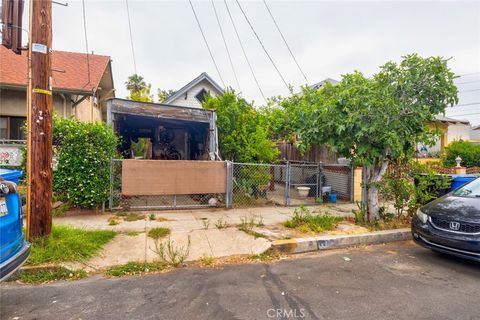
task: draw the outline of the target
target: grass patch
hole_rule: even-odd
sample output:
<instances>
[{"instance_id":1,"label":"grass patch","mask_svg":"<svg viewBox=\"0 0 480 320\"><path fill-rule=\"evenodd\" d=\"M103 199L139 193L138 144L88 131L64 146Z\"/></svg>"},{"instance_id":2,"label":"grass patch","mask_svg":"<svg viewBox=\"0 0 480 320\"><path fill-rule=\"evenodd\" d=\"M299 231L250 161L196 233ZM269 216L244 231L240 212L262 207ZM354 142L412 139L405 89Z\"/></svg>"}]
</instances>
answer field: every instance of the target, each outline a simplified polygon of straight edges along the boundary
<instances>
[{"instance_id":1,"label":"grass patch","mask_svg":"<svg viewBox=\"0 0 480 320\"><path fill-rule=\"evenodd\" d=\"M70 270L66 268L62 267L54 267L45 270L41 270L21 271L15 276L11 278L11 281L20 281L24 283L33 284L39 284L53 281L62 280L76 280L87 277L87 272L83 270Z\"/></svg>"},{"instance_id":2,"label":"grass patch","mask_svg":"<svg viewBox=\"0 0 480 320\"><path fill-rule=\"evenodd\" d=\"M67 203L62 203L60 206L52 210L52 216L55 217L64 217L67 211L71 209L71 206Z\"/></svg>"},{"instance_id":3,"label":"grass patch","mask_svg":"<svg viewBox=\"0 0 480 320\"><path fill-rule=\"evenodd\" d=\"M126 234L127 236L134 237L139 235L140 233L141 232L133 231L128 231Z\"/></svg>"},{"instance_id":4,"label":"grass patch","mask_svg":"<svg viewBox=\"0 0 480 320\"><path fill-rule=\"evenodd\" d=\"M294 214L292 218L284 222L284 227L296 229L302 233L313 232L317 233L326 231L333 230L339 222L344 219L341 217L334 216L327 214L314 214L310 212L310 210L302 206L298 207L300 208L295 209Z\"/></svg>"},{"instance_id":5,"label":"grass patch","mask_svg":"<svg viewBox=\"0 0 480 320\"><path fill-rule=\"evenodd\" d=\"M250 260L254 261L258 261L265 262L276 260L279 258L279 254L278 253L271 250L268 250L262 253L250 256Z\"/></svg>"},{"instance_id":6,"label":"grass patch","mask_svg":"<svg viewBox=\"0 0 480 320\"><path fill-rule=\"evenodd\" d=\"M155 239L155 248L151 250L158 255L160 263L173 267L177 267L183 263L187 258L190 251L191 239L189 234L188 239L186 246L181 246L175 245L174 241L169 238L163 241L159 239Z\"/></svg>"},{"instance_id":7,"label":"grass patch","mask_svg":"<svg viewBox=\"0 0 480 320\"><path fill-rule=\"evenodd\" d=\"M156 218L155 213L154 215L153 213L149 215L149 220L152 221L156 220Z\"/></svg>"},{"instance_id":8,"label":"grass patch","mask_svg":"<svg viewBox=\"0 0 480 320\"><path fill-rule=\"evenodd\" d=\"M123 217L124 221L132 222L133 221L141 220L145 219L145 215L136 213L130 213Z\"/></svg>"},{"instance_id":9,"label":"grass patch","mask_svg":"<svg viewBox=\"0 0 480 320\"><path fill-rule=\"evenodd\" d=\"M27 264L32 265L36 265L48 263L67 262L75 262L87 260L92 257L107 243L114 238L116 232L108 230L95 230L89 231L66 226L54 225L52 229L52 235L47 239L36 239L32 241L32 247L29 259L27 260Z\"/></svg>"},{"instance_id":10,"label":"grass patch","mask_svg":"<svg viewBox=\"0 0 480 320\"><path fill-rule=\"evenodd\" d=\"M263 216L250 215L249 216L245 216L241 217L241 222L238 226L238 230L242 231L257 238L265 238L267 237L263 234L253 230L255 226L259 227L264 226L263 220Z\"/></svg>"},{"instance_id":11,"label":"grass patch","mask_svg":"<svg viewBox=\"0 0 480 320\"><path fill-rule=\"evenodd\" d=\"M222 217L220 217L215 223L215 227L218 229L224 229L228 227L227 221Z\"/></svg>"},{"instance_id":12,"label":"grass patch","mask_svg":"<svg viewBox=\"0 0 480 320\"><path fill-rule=\"evenodd\" d=\"M170 235L171 231L169 228L161 227L157 227L149 230L148 235L150 237L154 239L158 239L164 237L168 235Z\"/></svg>"},{"instance_id":13,"label":"grass patch","mask_svg":"<svg viewBox=\"0 0 480 320\"><path fill-rule=\"evenodd\" d=\"M207 255L203 255L200 259L200 264L203 266L212 266L215 262L215 258L211 256Z\"/></svg>"},{"instance_id":14,"label":"grass patch","mask_svg":"<svg viewBox=\"0 0 480 320\"><path fill-rule=\"evenodd\" d=\"M118 219L115 217L110 217L108 220L108 225L113 226L118 225L119 223Z\"/></svg>"},{"instance_id":15,"label":"grass patch","mask_svg":"<svg viewBox=\"0 0 480 320\"><path fill-rule=\"evenodd\" d=\"M130 275L134 275L147 273L152 272L156 272L164 270L166 267L165 265L157 262L127 262L129 263L108 268L106 272L108 276L118 277Z\"/></svg>"},{"instance_id":16,"label":"grass patch","mask_svg":"<svg viewBox=\"0 0 480 320\"><path fill-rule=\"evenodd\" d=\"M170 219L163 217L159 216L161 217L156 218L156 221L162 222L169 221L176 221L172 219Z\"/></svg>"}]
</instances>

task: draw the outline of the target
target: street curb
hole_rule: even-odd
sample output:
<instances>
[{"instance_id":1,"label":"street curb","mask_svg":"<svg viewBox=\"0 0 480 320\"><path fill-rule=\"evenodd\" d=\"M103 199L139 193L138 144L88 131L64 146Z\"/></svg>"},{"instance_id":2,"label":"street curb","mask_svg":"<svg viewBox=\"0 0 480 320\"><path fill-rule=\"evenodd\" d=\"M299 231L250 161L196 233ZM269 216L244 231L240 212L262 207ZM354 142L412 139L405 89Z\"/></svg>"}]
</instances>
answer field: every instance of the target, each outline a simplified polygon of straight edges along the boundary
<instances>
[{"instance_id":1,"label":"street curb","mask_svg":"<svg viewBox=\"0 0 480 320\"><path fill-rule=\"evenodd\" d=\"M323 250L343 248L351 246L385 243L397 241L410 240L412 237L410 228L405 228L401 229L379 231L361 234L347 235L329 235L305 238L298 238L286 240L273 240L271 250L287 253L300 253Z\"/></svg>"}]
</instances>

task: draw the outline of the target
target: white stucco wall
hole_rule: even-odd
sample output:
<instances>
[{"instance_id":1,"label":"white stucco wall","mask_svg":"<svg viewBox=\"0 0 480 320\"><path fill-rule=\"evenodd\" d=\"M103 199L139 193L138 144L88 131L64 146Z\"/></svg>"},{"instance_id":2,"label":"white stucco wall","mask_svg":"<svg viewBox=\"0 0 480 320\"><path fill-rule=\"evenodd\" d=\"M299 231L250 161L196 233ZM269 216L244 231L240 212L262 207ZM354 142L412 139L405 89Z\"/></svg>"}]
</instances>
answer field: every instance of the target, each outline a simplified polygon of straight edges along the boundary
<instances>
[{"instance_id":1,"label":"white stucco wall","mask_svg":"<svg viewBox=\"0 0 480 320\"><path fill-rule=\"evenodd\" d=\"M471 130L470 133L470 140L480 140L480 129L476 129L478 130Z\"/></svg>"},{"instance_id":2,"label":"white stucco wall","mask_svg":"<svg viewBox=\"0 0 480 320\"><path fill-rule=\"evenodd\" d=\"M201 102L194 97L203 89L210 92L210 94L216 96L218 92L208 81L204 80L199 83L193 87L187 92L181 95L171 102L170 105L190 107L197 108L202 108Z\"/></svg>"},{"instance_id":3,"label":"white stucco wall","mask_svg":"<svg viewBox=\"0 0 480 320\"><path fill-rule=\"evenodd\" d=\"M470 125L464 124L450 124L448 128L448 134L447 138L448 140L448 144L454 141L463 140L470 140L470 135L471 129Z\"/></svg>"}]
</instances>

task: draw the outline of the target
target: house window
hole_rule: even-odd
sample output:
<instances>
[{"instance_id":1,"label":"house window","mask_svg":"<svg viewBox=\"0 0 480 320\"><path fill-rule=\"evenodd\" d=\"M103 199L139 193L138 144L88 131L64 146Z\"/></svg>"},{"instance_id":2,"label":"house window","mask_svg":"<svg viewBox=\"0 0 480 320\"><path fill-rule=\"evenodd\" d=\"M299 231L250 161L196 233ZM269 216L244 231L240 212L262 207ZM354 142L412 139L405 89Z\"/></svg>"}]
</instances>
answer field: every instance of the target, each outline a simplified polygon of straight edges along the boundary
<instances>
[{"instance_id":1,"label":"house window","mask_svg":"<svg viewBox=\"0 0 480 320\"><path fill-rule=\"evenodd\" d=\"M204 89L203 89L194 97L201 103L203 103L205 99L208 92Z\"/></svg>"},{"instance_id":2,"label":"house window","mask_svg":"<svg viewBox=\"0 0 480 320\"><path fill-rule=\"evenodd\" d=\"M20 117L0 116L0 139L13 140L26 140L26 135L24 129L26 118L24 117Z\"/></svg>"}]
</instances>

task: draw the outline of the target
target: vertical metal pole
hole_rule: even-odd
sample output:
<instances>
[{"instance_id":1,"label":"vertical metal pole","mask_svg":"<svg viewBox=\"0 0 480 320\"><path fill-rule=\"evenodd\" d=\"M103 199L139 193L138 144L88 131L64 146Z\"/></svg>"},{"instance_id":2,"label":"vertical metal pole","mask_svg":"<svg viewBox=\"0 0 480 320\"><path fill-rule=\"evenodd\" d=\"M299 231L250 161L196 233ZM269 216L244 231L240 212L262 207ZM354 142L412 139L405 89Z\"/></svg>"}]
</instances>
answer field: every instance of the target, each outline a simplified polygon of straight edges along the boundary
<instances>
[{"instance_id":1,"label":"vertical metal pole","mask_svg":"<svg viewBox=\"0 0 480 320\"><path fill-rule=\"evenodd\" d=\"M113 208L113 185L114 177L113 179L114 163L114 159L111 159L110 168L110 188L109 205L109 209L112 210Z\"/></svg>"},{"instance_id":2,"label":"vertical metal pole","mask_svg":"<svg viewBox=\"0 0 480 320\"><path fill-rule=\"evenodd\" d=\"M316 201L319 197L319 188L321 191L320 181L321 167L321 163L319 162L317 166L317 170L316 187Z\"/></svg>"},{"instance_id":3,"label":"vertical metal pole","mask_svg":"<svg viewBox=\"0 0 480 320\"><path fill-rule=\"evenodd\" d=\"M350 184L349 188L350 198L350 202L354 202L354 167L352 163L350 166Z\"/></svg>"},{"instance_id":4,"label":"vertical metal pole","mask_svg":"<svg viewBox=\"0 0 480 320\"><path fill-rule=\"evenodd\" d=\"M362 184L363 194L362 201L364 205L365 208L367 208L368 204L368 198L367 200L368 193L367 189L368 179L367 172L367 168L364 164L362 172L363 179Z\"/></svg>"},{"instance_id":5,"label":"vertical metal pole","mask_svg":"<svg viewBox=\"0 0 480 320\"><path fill-rule=\"evenodd\" d=\"M226 185L225 202L226 208L231 208L232 206L233 192L232 187L233 183L232 178L233 180L233 164L232 162L227 160L225 163L226 163Z\"/></svg>"},{"instance_id":6,"label":"vertical metal pole","mask_svg":"<svg viewBox=\"0 0 480 320\"><path fill-rule=\"evenodd\" d=\"M290 161L287 161L285 171L286 171L285 176L285 206L288 206L290 203L289 195L290 181Z\"/></svg>"}]
</instances>

